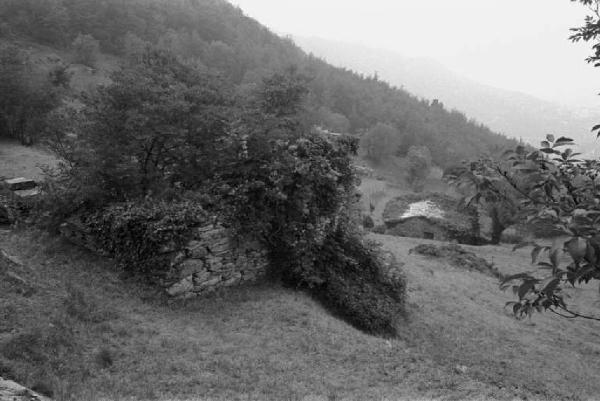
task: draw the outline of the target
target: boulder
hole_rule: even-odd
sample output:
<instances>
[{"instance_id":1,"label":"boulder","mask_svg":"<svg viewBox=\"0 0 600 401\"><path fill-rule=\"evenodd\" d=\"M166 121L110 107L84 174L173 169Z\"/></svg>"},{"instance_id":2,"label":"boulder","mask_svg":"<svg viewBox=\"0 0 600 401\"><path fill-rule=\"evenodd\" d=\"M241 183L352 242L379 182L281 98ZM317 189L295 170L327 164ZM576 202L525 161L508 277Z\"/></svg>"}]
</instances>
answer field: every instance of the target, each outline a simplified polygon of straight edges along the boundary
<instances>
[{"instance_id":1,"label":"boulder","mask_svg":"<svg viewBox=\"0 0 600 401\"><path fill-rule=\"evenodd\" d=\"M4 378L0 377L0 401L50 401L50 399L32 391L12 381L3 379Z\"/></svg>"},{"instance_id":2,"label":"boulder","mask_svg":"<svg viewBox=\"0 0 600 401\"><path fill-rule=\"evenodd\" d=\"M14 191L29 190L33 189L37 187L37 183L33 180L22 177L10 179L5 180L5 184L9 190Z\"/></svg>"},{"instance_id":3,"label":"boulder","mask_svg":"<svg viewBox=\"0 0 600 401\"><path fill-rule=\"evenodd\" d=\"M17 190L13 191L15 196L16 196L23 199L27 199L34 198L41 194L41 190L38 188L35 188L31 189Z\"/></svg>"}]
</instances>

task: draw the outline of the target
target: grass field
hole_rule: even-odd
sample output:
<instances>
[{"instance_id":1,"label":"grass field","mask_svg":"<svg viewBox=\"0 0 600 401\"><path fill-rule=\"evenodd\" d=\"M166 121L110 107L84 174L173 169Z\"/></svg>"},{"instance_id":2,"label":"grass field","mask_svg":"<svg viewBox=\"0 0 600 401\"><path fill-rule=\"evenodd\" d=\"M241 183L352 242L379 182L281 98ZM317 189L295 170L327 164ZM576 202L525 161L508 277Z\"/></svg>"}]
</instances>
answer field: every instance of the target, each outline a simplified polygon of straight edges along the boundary
<instances>
[{"instance_id":1,"label":"grass field","mask_svg":"<svg viewBox=\"0 0 600 401\"><path fill-rule=\"evenodd\" d=\"M307 295L272 284L225 291L206 299L170 302L152 289L122 277L112 261L92 255L50 235L32 231L0 231L0 248L24 262L16 280L0 267L0 375L54 396L56 400L357 400L600 400L600 323L580 320L565 320L552 315L536 315L532 321L517 321L502 308L513 295L499 291L497 281L488 275L460 270L443 261L408 253L410 249L426 240L373 235L374 239L396 254L408 278L408 315L399 338L389 340L366 335L334 317ZM37 164L53 163L52 157L42 151L8 142L0 142L0 176L41 177ZM466 247L495 264L503 274L531 269L526 249L512 252L509 246ZM600 316L600 301L597 289L592 286L570 290L570 303L575 309ZM374 181L363 181L363 190L394 196L399 189Z\"/></svg>"},{"instance_id":2,"label":"grass field","mask_svg":"<svg viewBox=\"0 0 600 401\"><path fill-rule=\"evenodd\" d=\"M321 306L302 293L270 285L223 292L205 300L170 303L150 289L121 279L109 260L103 260L51 237L33 232L11 232L0 235L0 247L22 260L27 267L19 273L35 291L26 298L5 280L0 289L0 316L5 317L0 329L0 344L5 344L0 361L0 374L8 375L31 387L54 389L54 398L83 400L120 399L318 400L411 399L470 400L495 399L588 400L600 395L600 335L598 324L584 321L568 321L549 315L535 316L532 321L516 321L502 309L510 294L501 293L495 280L486 275L458 270L440 261L408 253L409 249L425 240L374 236L403 261L409 284L409 315L399 339L387 340L366 335L328 314ZM512 253L508 247L477 247L476 253L492 261L505 273L529 267L526 251ZM572 291L572 304L591 313L597 312L598 292L591 287ZM40 351L35 335L58 345L42 365L35 357Z\"/></svg>"},{"instance_id":3,"label":"grass field","mask_svg":"<svg viewBox=\"0 0 600 401\"><path fill-rule=\"evenodd\" d=\"M38 180L42 179L43 175L42 166L54 166L56 162L55 157L48 152L38 147L25 147L14 141L0 139L0 179L5 178L10 178L23 177Z\"/></svg>"}]
</instances>

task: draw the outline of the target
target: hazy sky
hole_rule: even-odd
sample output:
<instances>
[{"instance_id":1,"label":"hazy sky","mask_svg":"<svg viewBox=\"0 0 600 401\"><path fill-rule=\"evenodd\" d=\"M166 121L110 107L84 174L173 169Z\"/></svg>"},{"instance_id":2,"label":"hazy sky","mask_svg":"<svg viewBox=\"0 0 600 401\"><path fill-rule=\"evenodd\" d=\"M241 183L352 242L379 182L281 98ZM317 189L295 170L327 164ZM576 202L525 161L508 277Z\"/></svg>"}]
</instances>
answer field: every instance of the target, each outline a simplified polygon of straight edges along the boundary
<instances>
[{"instance_id":1,"label":"hazy sky","mask_svg":"<svg viewBox=\"0 0 600 401\"><path fill-rule=\"evenodd\" d=\"M587 65L584 60L590 52L591 44L573 44L567 40L570 28L581 25L588 10L582 5L566 0L370 0L366 1L344 0L230 0L234 4L239 5L246 13L280 34L312 36L394 50L406 56L433 58L457 72L480 82L503 88L517 90L562 103L587 107L600 107L600 70Z\"/></svg>"}]
</instances>

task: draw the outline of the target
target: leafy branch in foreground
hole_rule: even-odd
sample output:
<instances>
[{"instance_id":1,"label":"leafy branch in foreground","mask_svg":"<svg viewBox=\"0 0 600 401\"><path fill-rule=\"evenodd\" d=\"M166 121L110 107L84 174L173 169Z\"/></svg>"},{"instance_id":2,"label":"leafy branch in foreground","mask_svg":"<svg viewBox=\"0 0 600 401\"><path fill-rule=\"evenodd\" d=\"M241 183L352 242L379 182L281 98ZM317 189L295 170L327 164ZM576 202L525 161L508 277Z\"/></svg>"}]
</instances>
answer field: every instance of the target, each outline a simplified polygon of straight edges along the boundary
<instances>
[{"instance_id":1,"label":"leafy branch in foreground","mask_svg":"<svg viewBox=\"0 0 600 401\"><path fill-rule=\"evenodd\" d=\"M542 222L552 227L561 236L550 246L531 241L516 245L514 250L525 247L531 247L531 259L538 269L534 272L524 272L504 278L500 286L503 290L512 289L518 300L506 303L517 317L521 318L547 310L564 317L600 320L600 317L589 316L572 310L567 306L565 288L600 279L600 162L593 160L580 160L573 150L565 147L574 143L571 139L563 137L555 139L551 134L541 144L540 149L528 152L521 147L506 154L505 160L492 165L495 171L494 182L504 179L503 184L513 189L518 203L519 215L530 224Z\"/></svg>"}]
</instances>

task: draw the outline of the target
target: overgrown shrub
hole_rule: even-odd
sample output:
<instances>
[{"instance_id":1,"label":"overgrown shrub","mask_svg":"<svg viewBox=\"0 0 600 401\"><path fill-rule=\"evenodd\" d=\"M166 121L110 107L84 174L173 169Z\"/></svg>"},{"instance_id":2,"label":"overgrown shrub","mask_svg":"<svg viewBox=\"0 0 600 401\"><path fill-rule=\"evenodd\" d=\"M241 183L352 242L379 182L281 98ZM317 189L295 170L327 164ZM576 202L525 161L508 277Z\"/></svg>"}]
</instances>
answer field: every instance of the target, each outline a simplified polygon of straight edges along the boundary
<instances>
[{"instance_id":1,"label":"overgrown shrub","mask_svg":"<svg viewBox=\"0 0 600 401\"><path fill-rule=\"evenodd\" d=\"M319 276L322 284L314 287L314 292L338 313L359 328L373 334L396 335L399 321L404 317L404 306L406 290L406 281L394 259L385 261L380 249L373 244L366 242L358 236L343 230L338 230L327 237L315 261L314 274Z\"/></svg>"},{"instance_id":2,"label":"overgrown shrub","mask_svg":"<svg viewBox=\"0 0 600 401\"><path fill-rule=\"evenodd\" d=\"M125 271L136 274L140 274L153 281L157 280L165 276L169 269L170 253L176 250L189 240L191 228L207 221L207 213L195 202L172 202L148 200L136 203L117 204L95 213L84 217L84 222L91 230L98 243L99 248L112 254Z\"/></svg>"},{"instance_id":3,"label":"overgrown shrub","mask_svg":"<svg viewBox=\"0 0 600 401\"><path fill-rule=\"evenodd\" d=\"M372 217L368 215L364 215L362 220L362 224L365 229L373 229L375 226L374 222Z\"/></svg>"},{"instance_id":4,"label":"overgrown shrub","mask_svg":"<svg viewBox=\"0 0 600 401\"><path fill-rule=\"evenodd\" d=\"M354 214L356 175L349 155L356 151L356 142L351 138L342 138L335 141L316 135L305 135L295 140L270 142L270 153L262 153L259 159L248 158L243 170L243 182L232 180L229 202L232 223L243 233L258 233L269 247L274 273L289 285L307 288L328 306L357 327L374 334L393 335L396 331L397 320L403 316L405 279L388 277L377 249L362 241L358 228L360 221Z\"/></svg>"}]
</instances>

